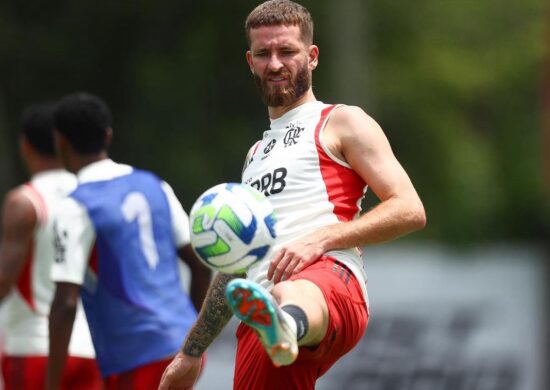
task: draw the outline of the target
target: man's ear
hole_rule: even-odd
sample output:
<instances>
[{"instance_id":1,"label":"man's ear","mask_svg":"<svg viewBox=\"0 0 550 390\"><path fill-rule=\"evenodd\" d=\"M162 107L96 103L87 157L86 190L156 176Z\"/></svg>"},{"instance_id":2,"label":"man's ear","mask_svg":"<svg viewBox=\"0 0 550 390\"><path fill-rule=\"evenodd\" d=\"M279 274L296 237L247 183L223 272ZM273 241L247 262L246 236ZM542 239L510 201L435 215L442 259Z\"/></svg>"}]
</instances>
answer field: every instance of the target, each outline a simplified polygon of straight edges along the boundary
<instances>
[{"instance_id":1,"label":"man's ear","mask_svg":"<svg viewBox=\"0 0 550 390\"><path fill-rule=\"evenodd\" d=\"M58 154L59 156L62 152L62 151L66 149L68 143L64 135L59 132L60 131L54 130L54 143L57 156Z\"/></svg>"},{"instance_id":2,"label":"man's ear","mask_svg":"<svg viewBox=\"0 0 550 390\"><path fill-rule=\"evenodd\" d=\"M254 73L254 72L252 60L252 54L250 50L249 49L246 53L246 60L252 73L253 75Z\"/></svg>"},{"instance_id":3,"label":"man's ear","mask_svg":"<svg viewBox=\"0 0 550 390\"><path fill-rule=\"evenodd\" d=\"M105 138L105 144L107 147L111 145L112 140L113 136L113 131L111 127L109 127L106 129Z\"/></svg>"},{"instance_id":4,"label":"man's ear","mask_svg":"<svg viewBox=\"0 0 550 390\"><path fill-rule=\"evenodd\" d=\"M24 160L25 159L26 159L32 149L32 147L29 142L25 136L21 136L19 139L19 147L20 153Z\"/></svg>"},{"instance_id":5,"label":"man's ear","mask_svg":"<svg viewBox=\"0 0 550 390\"><path fill-rule=\"evenodd\" d=\"M319 48L315 45L310 45L308 55L308 65L310 70L314 70L317 66L318 64L319 52Z\"/></svg>"}]
</instances>

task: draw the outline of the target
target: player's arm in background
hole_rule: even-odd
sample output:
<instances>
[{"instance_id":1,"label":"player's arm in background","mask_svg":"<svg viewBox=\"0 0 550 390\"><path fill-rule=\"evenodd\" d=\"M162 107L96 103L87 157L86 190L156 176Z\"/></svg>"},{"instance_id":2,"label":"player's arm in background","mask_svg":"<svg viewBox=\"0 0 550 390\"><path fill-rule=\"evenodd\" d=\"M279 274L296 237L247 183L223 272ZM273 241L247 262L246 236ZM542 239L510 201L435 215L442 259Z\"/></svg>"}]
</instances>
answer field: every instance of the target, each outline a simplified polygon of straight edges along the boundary
<instances>
[{"instance_id":1,"label":"player's arm in background","mask_svg":"<svg viewBox=\"0 0 550 390\"><path fill-rule=\"evenodd\" d=\"M178 249L178 254L179 258L186 263L189 268L191 274L190 287L190 297L197 311L200 311L208 290L208 288L212 279L212 271L200 261L189 243L188 244Z\"/></svg>"},{"instance_id":2,"label":"player's arm in background","mask_svg":"<svg viewBox=\"0 0 550 390\"><path fill-rule=\"evenodd\" d=\"M162 187L167 197L172 217L172 226L176 245L179 258L188 266L191 273L189 295L197 311L200 311L203 302L210 284L212 275L211 270L198 259L190 244L189 225L189 219L187 214L168 183L162 181Z\"/></svg>"},{"instance_id":3,"label":"player's arm in background","mask_svg":"<svg viewBox=\"0 0 550 390\"><path fill-rule=\"evenodd\" d=\"M72 198L65 198L60 206L53 225L55 245L55 261L52 266L51 277L56 285L54 297L50 310L49 323L49 343L50 347L47 371L46 390L58 390L68 353L68 349L77 308L80 291L92 246L95 239L95 234L92 223L83 207Z\"/></svg>"},{"instance_id":4,"label":"player's arm in background","mask_svg":"<svg viewBox=\"0 0 550 390\"><path fill-rule=\"evenodd\" d=\"M274 255L267 275L275 283L288 278L316 260L323 254L332 249L358 247L388 241L424 227L426 222L425 212L421 201L409 177L393 153L388 140L379 125L359 107L343 106L335 110L329 119L324 131L323 138L324 143L334 156L347 163L365 182L379 199L380 203L357 219L324 227L286 245Z\"/></svg>"},{"instance_id":5,"label":"player's arm in background","mask_svg":"<svg viewBox=\"0 0 550 390\"><path fill-rule=\"evenodd\" d=\"M23 193L21 188L9 191L4 200L2 218L2 235L0 243L0 301L3 300L17 281L23 269L25 262L33 237L35 227L38 222L37 212L33 204Z\"/></svg>"},{"instance_id":6,"label":"player's arm in background","mask_svg":"<svg viewBox=\"0 0 550 390\"><path fill-rule=\"evenodd\" d=\"M56 284L56 290L51 307L49 319L49 346L50 344L47 374L46 387L47 390L58 390L61 383L61 379L68 353L68 348L75 319L78 302L80 294L80 285L60 282Z\"/></svg>"},{"instance_id":7,"label":"player's arm in background","mask_svg":"<svg viewBox=\"0 0 550 390\"><path fill-rule=\"evenodd\" d=\"M203 355L211 344L230 320L233 314L227 303L225 296L225 290L228 283L233 279L242 276L217 273L209 289L197 320L194 324L189 333L180 352L175 357L164 373L158 390L166 390L174 388L180 388L184 389L191 388L198 378L201 368L201 360Z\"/></svg>"}]
</instances>

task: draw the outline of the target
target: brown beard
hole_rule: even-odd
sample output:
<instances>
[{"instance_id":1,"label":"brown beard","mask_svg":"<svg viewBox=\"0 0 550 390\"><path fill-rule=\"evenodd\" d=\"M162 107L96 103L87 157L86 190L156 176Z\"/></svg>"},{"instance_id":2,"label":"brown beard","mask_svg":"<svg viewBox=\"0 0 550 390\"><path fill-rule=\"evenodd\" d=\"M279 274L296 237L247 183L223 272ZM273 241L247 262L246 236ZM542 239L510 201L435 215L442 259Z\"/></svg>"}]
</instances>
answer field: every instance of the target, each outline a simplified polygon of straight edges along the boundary
<instances>
[{"instance_id":1,"label":"brown beard","mask_svg":"<svg viewBox=\"0 0 550 390\"><path fill-rule=\"evenodd\" d=\"M267 85L266 77L263 79L254 72L254 79L263 101L268 107L273 107L288 106L295 102L307 92L311 85L311 81L307 65L305 65L299 69L295 78L290 80L289 86L285 87L271 87Z\"/></svg>"}]
</instances>

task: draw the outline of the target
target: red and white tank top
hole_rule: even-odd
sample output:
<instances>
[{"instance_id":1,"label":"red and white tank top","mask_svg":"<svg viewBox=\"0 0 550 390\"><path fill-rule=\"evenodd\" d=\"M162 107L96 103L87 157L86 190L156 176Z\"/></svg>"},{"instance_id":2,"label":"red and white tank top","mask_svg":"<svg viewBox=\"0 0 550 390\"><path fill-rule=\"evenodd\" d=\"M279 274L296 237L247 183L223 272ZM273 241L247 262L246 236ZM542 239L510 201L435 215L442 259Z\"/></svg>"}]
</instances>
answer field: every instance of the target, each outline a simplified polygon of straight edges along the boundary
<instances>
[{"instance_id":1,"label":"red and white tank top","mask_svg":"<svg viewBox=\"0 0 550 390\"><path fill-rule=\"evenodd\" d=\"M22 193L28 198L35 208L38 222L34 232L34 237L28 251L23 269L16 284L2 305L2 328L5 333L5 354L24 356L29 355L47 355L49 350L48 329L48 319L51 302L55 291L55 286L50 277L50 270L55 254L54 248L53 215L58 204L65 197L76 187L76 180L75 176L63 170L51 170L34 175L30 181L22 186ZM81 305L79 303L69 347L69 355L90 358L95 356L86 320Z\"/></svg>"},{"instance_id":2,"label":"red and white tank top","mask_svg":"<svg viewBox=\"0 0 550 390\"><path fill-rule=\"evenodd\" d=\"M251 185L266 195L273 205L277 221L277 246L293 240L324 226L357 218L361 210L360 205L367 187L363 179L353 170L349 164L335 157L323 143L323 132L330 115L339 106L325 104L318 101L312 101L304 104L286 113L281 117L271 121L270 130L264 132L263 139L254 145L249 154L243 171L242 182ZM332 256L348 266L364 287L366 280L361 252L357 247L331 251L326 254ZM249 270L249 278L268 288L272 287L266 276L270 258L266 258L263 262Z\"/></svg>"}]
</instances>

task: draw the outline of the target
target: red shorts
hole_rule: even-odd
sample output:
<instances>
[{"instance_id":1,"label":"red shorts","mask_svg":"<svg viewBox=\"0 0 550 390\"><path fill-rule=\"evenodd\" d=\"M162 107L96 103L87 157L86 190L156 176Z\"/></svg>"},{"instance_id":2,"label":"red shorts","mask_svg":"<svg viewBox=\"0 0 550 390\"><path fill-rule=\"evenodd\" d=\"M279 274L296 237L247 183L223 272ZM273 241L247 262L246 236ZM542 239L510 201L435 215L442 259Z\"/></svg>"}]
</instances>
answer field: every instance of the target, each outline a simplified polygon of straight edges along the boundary
<instances>
[{"instance_id":1,"label":"red shorts","mask_svg":"<svg viewBox=\"0 0 550 390\"><path fill-rule=\"evenodd\" d=\"M144 390L157 389L160 383L161 378L166 368L171 362L174 359L171 357L164 360L153 362L123 373L111 375L104 379L105 386L105 390ZM207 357L205 352L202 361L201 372L203 372Z\"/></svg>"},{"instance_id":2,"label":"red shorts","mask_svg":"<svg viewBox=\"0 0 550 390\"><path fill-rule=\"evenodd\" d=\"M293 277L289 280L305 279L315 283L321 290L328 306L329 320L327 332L321 343L314 348L300 347L297 360L291 365L278 368L273 365L252 328L241 323L237 330L237 348L234 381L234 390L260 389L264 390L297 389L301 390L314 389L315 383L337 360L348 352L360 341L366 331L368 316L366 305L360 284L353 274L347 268L333 258L325 256Z\"/></svg>"},{"instance_id":3,"label":"red shorts","mask_svg":"<svg viewBox=\"0 0 550 390\"><path fill-rule=\"evenodd\" d=\"M153 362L123 373L110 375L104 379L105 387L106 390L145 390L158 388L163 372L172 360L172 358L154 362Z\"/></svg>"},{"instance_id":4,"label":"red shorts","mask_svg":"<svg viewBox=\"0 0 550 390\"><path fill-rule=\"evenodd\" d=\"M5 390L30 390L43 389L45 384L47 365L47 357L43 356L32 356L24 357L4 355L2 359L2 371ZM60 389L65 390L81 389L84 390L97 390L102 389L102 382L100 373L95 360L70 356L67 359L63 375Z\"/></svg>"}]
</instances>

